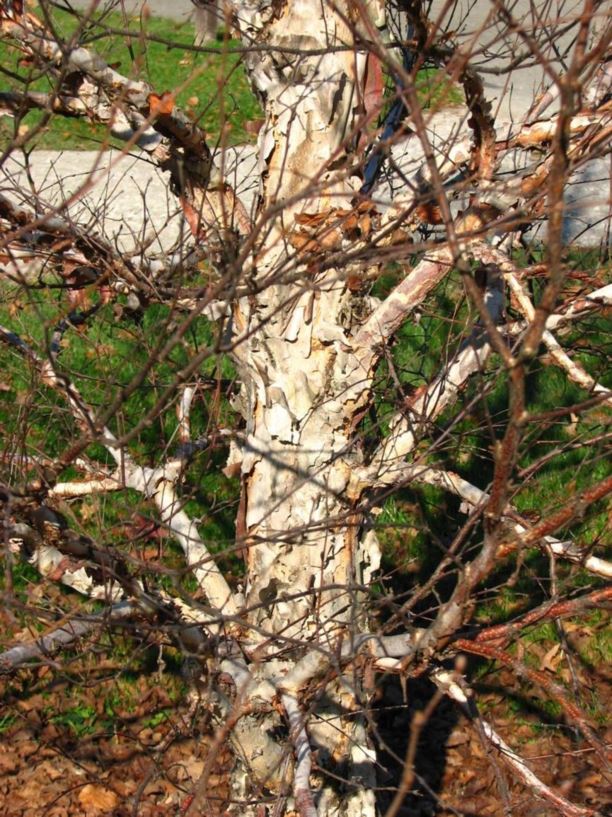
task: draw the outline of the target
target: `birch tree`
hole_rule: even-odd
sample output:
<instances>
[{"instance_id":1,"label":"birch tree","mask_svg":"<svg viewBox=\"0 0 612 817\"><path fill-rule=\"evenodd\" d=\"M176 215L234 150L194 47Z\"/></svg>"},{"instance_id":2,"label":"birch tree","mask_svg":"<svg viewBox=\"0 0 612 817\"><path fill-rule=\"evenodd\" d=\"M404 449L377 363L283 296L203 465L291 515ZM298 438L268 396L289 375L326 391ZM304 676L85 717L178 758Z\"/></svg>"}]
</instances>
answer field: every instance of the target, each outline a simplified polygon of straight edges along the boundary
<instances>
[{"instance_id":1,"label":"birch tree","mask_svg":"<svg viewBox=\"0 0 612 817\"><path fill-rule=\"evenodd\" d=\"M54 116L100 123L160 168L187 227L175 246L163 248L152 230L127 252L106 228L75 219L71 206L96 183L94 173L72 194L50 201L44 184L4 181L0 201L3 291L17 304L0 332L9 371L19 359L30 383L30 401L7 426L2 492L6 568L25 558L46 582L61 583L103 607L0 654L1 671L11 673L73 645L94 627L132 627L145 633L157 630L191 663L190 682L214 720L214 747L230 742L233 759L228 803L208 798L208 766L184 805L184 813L364 817L397 814L414 781L419 725L391 799L380 792L373 697L381 676L428 677L447 696L478 726L492 757L560 815L596 815L597 806L572 802L529 770L517 752L480 716L462 655L495 659L555 700L592 749L606 756L600 738L567 689L514 658L509 646L534 622L571 616L609 602L610 566L580 532L580 520L598 521L612 483L601 462L609 435L602 419L612 400L600 362L580 355L577 340L612 301L604 275L606 238L583 275L584 252L567 243L573 178L608 154L610 130L610 29L601 4L587 0L574 8L532 4L524 17L503 0L492 2L476 27L450 5L376 0L227 0L223 19L239 42L226 40L227 54L237 50L263 114L249 179L244 179L245 154L209 140L197 117L181 111L174 91L153 87L136 68L110 65L95 52L97 3L85 10L69 38L61 38L50 3L34 13L16 2L2 4L2 36L21 56L18 72L3 70L2 110L16 125L1 161L27 163L38 132ZM426 486L452 512L433 569L402 591L384 578L378 520L393 499ZM139 495L164 535L179 545L191 591L150 571L126 539L108 544L106 531L84 535L82 509L87 498ZM125 321L127 343L134 320L163 305L162 319L150 331L145 365L129 375L106 364L103 396L96 399L70 348L92 338L98 319ZM479 625L474 612L507 566L520 573L534 547L548 558L547 601L535 598L496 626ZM192 498L203 455L239 487L234 542L221 547L203 536ZM574 447L584 453L580 485L563 485L529 516L518 509L543 470ZM581 397L543 410L529 385L535 373L552 367ZM541 65L543 81L526 113L499 112L523 66ZM45 400L61 443L40 444L28 436L27 410ZM423 368L410 381L395 351L410 326L422 333ZM486 465L475 482L466 477L471 421ZM31 337L19 331L19 309L35 307L44 331ZM579 430L575 439L548 442L541 429L570 421ZM155 395L136 418L124 410L132 396L149 387ZM141 434L158 428L159 448L142 453ZM147 44L145 14L125 35ZM37 129L19 127L30 109L44 111ZM433 360L435 332L446 323L445 343ZM605 192L591 204L593 219L609 205ZM573 576L591 576L584 591L574 592ZM40 74L49 79L48 92L29 87ZM209 334L205 345L193 339L203 325ZM583 239L601 243L601 225ZM425 70L434 67L435 82L424 86ZM524 464L535 444L542 452Z\"/></svg>"}]
</instances>

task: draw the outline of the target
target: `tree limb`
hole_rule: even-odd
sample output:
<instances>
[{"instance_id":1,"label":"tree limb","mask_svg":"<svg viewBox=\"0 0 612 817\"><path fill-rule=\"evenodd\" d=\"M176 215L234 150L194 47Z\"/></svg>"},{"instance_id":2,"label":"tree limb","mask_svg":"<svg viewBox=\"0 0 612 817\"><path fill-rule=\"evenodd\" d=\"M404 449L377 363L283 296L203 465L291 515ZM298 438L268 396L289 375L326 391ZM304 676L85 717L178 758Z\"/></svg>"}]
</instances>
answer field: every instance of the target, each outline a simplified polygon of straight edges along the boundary
<instances>
[{"instance_id":1,"label":"tree limb","mask_svg":"<svg viewBox=\"0 0 612 817\"><path fill-rule=\"evenodd\" d=\"M533 791L535 795L544 799L551 803L560 810L564 817L600 817L596 810L575 805L543 783L528 767L526 761L510 748L488 723L482 719L476 707L473 694L462 679L455 673L444 670L439 670L432 674L432 681L453 700L458 703L469 719L476 725L483 736L493 747L499 751L501 759L508 765L517 777Z\"/></svg>"}]
</instances>

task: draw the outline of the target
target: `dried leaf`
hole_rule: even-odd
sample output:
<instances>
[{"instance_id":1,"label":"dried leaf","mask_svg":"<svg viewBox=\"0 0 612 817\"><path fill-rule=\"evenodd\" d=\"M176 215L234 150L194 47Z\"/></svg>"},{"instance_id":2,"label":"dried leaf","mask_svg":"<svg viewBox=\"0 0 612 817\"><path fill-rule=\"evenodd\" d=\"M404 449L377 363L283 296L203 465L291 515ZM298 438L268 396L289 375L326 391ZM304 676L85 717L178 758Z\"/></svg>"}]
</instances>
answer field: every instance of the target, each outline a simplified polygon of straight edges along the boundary
<instances>
[{"instance_id":1,"label":"dried leaf","mask_svg":"<svg viewBox=\"0 0 612 817\"><path fill-rule=\"evenodd\" d=\"M430 202L418 205L415 210L417 216L422 222L433 225L440 225L443 221L440 209L436 204ZM470 229L467 225L464 229Z\"/></svg>"},{"instance_id":2,"label":"dried leaf","mask_svg":"<svg viewBox=\"0 0 612 817\"><path fill-rule=\"evenodd\" d=\"M171 114L174 108L175 101L174 94L168 91L162 94L161 97L152 92L149 96L148 100L150 115L153 116L167 115Z\"/></svg>"},{"instance_id":3,"label":"dried leaf","mask_svg":"<svg viewBox=\"0 0 612 817\"><path fill-rule=\"evenodd\" d=\"M289 242L294 248L299 250L303 248L311 239L306 234L299 232L292 232L288 234L287 238Z\"/></svg>"},{"instance_id":4,"label":"dried leaf","mask_svg":"<svg viewBox=\"0 0 612 817\"><path fill-rule=\"evenodd\" d=\"M317 226L325 222L331 213L331 210L327 210L319 213L299 213L295 215L295 222L298 224L311 227Z\"/></svg>"},{"instance_id":5,"label":"dried leaf","mask_svg":"<svg viewBox=\"0 0 612 817\"><path fill-rule=\"evenodd\" d=\"M78 799L83 807L95 813L106 813L115 809L118 804L118 797L112 790L99 786L88 784L82 788Z\"/></svg>"},{"instance_id":6,"label":"dried leaf","mask_svg":"<svg viewBox=\"0 0 612 817\"><path fill-rule=\"evenodd\" d=\"M408 232L400 228L396 228L393 232L390 239L390 242L392 245L408 243L413 243L413 239Z\"/></svg>"},{"instance_id":7,"label":"dried leaf","mask_svg":"<svg viewBox=\"0 0 612 817\"><path fill-rule=\"evenodd\" d=\"M347 286L350 292L359 292L363 287L365 282L363 276L359 275L349 275L347 278Z\"/></svg>"},{"instance_id":8,"label":"dried leaf","mask_svg":"<svg viewBox=\"0 0 612 817\"><path fill-rule=\"evenodd\" d=\"M526 147L551 140L554 134L555 126L554 122L543 122L535 125L530 128L523 130L516 138L517 144L521 146Z\"/></svg>"},{"instance_id":9,"label":"dried leaf","mask_svg":"<svg viewBox=\"0 0 612 817\"><path fill-rule=\"evenodd\" d=\"M348 233L352 233L357 229L358 225L358 218L356 213L353 212L343 220L341 225L343 232Z\"/></svg>"},{"instance_id":10,"label":"dried leaf","mask_svg":"<svg viewBox=\"0 0 612 817\"><path fill-rule=\"evenodd\" d=\"M357 211L360 213L372 213L376 211L376 204L370 200L365 200L361 201L357 207Z\"/></svg>"},{"instance_id":11,"label":"dried leaf","mask_svg":"<svg viewBox=\"0 0 612 817\"><path fill-rule=\"evenodd\" d=\"M359 225L361 232L364 237L368 237L371 231L371 219L370 215L366 214L361 217L359 221Z\"/></svg>"},{"instance_id":12,"label":"dried leaf","mask_svg":"<svg viewBox=\"0 0 612 817\"><path fill-rule=\"evenodd\" d=\"M321 249L321 246L319 242L302 233L290 233L288 236L289 243L296 249L303 253L307 253L309 252L314 253Z\"/></svg>"},{"instance_id":13,"label":"dried leaf","mask_svg":"<svg viewBox=\"0 0 612 817\"><path fill-rule=\"evenodd\" d=\"M319 238L320 246L325 249L333 249L338 247L342 240L342 233L337 229L331 229L324 232Z\"/></svg>"},{"instance_id":14,"label":"dried leaf","mask_svg":"<svg viewBox=\"0 0 612 817\"><path fill-rule=\"evenodd\" d=\"M556 643L546 653L543 657L540 663L540 670L547 670L554 673L563 657L560 644Z\"/></svg>"}]
</instances>

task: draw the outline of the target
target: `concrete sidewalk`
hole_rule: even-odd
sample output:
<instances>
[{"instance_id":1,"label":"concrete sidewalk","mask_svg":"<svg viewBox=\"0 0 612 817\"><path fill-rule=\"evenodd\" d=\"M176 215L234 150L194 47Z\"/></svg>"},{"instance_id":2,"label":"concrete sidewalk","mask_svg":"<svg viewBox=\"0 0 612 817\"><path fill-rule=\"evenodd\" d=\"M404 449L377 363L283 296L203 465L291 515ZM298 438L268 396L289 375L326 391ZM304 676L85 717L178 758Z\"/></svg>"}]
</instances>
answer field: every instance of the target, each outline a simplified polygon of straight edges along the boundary
<instances>
[{"instance_id":1,"label":"concrete sidewalk","mask_svg":"<svg viewBox=\"0 0 612 817\"><path fill-rule=\"evenodd\" d=\"M179 241L191 242L176 198L169 189L169 179L144 155L126 155L114 150L101 154L94 151L40 151L30 154L29 173L39 197L50 207L60 206L78 191L83 191L63 212L88 230L104 235L125 252L146 245L148 255L166 253ZM563 241L584 246L594 246L610 240L610 156L586 163L575 173L566 189L566 214ZM398 193L406 195L406 181L424 166L424 153L417 139L396 145L393 152L394 173L387 168L372 195L377 205L383 211ZM252 144L228 149L224 158L225 177L235 190L248 212L252 213L259 184L256 148ZM428 128L429 141L440 159L446 155L449 137L459 128L462 135L470 133L465 123L465 111L443 111L431 117ZM28 179L19 155L11 155L0 169L0 193L27 204L30 190ZM529 171L530 153L518 151L505 157L497 183L503 200L504 179ZM530 235L537 240L545 240L545 226ZM452 205L455 211L466 206L467 202L459 200Z\"/></svg>"},{"instance_id":2,"label":"concrete sidewalk","mask_svg":"<svg viewBox=\"0 0 612 817\"><path fill-rule=\"evenodd\" d=\"M104 151L56 151L40 150L30 153L27 172L20 154L11 154L0 169L0 193L19 203L32 205L31 180L39 198L47 208L61 208L63 216L73 220L82 228L106 237L125 253L145 245L147 255L165 254L178 242L192 242L176 197L169 188L169 174L161 172L144 153L126 155L116 150ZM258 180L255 173L256 155L252 145L229 149L225 158L226 178L238 193L249 211L252 206Z\"/></svg>"}]
</instances>

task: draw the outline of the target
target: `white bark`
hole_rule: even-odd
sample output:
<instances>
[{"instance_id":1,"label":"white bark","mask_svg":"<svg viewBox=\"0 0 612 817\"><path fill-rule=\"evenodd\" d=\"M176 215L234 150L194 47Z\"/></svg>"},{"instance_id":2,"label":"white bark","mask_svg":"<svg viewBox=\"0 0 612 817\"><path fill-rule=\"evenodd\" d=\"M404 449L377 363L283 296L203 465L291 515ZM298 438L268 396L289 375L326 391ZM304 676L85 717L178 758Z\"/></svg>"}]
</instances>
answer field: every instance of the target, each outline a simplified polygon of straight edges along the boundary
<instances>
[{"instance_id":1,"label":"white bark","mask_svg":"<svg viewBox=\"0 0 612 817\"><path fill-rule=\"evenodd\" d=\"M288 238L328 211L349 211L360 180L348 177L345 169L333 169L347 151L356 120L356 101L365 65L365 52L352 49L360 13L348 2L325 6L313 0L272 5L255 0L241 3L237 17L241 32L250 42L271 48L245 56L251 80L264 102L265 122L259 134L259 164L262 174L260 214L254 240L253 275L263 294L241 298L234 309L235 355L243 384L239 407L246 420L246 440L232 458L240 461L245 493L244 530L248 553L247 607L259 658L296 640L300 643L315 642L329 663L339 637L362 618L355 605L364 569L370 573L379 565L375 538L359 543L359 520L343 500L352 470L362 460L351 421L368 399L372 372L365 373L357 350L351 345L355 297L347 287L345 270L329 269L319 273L294 250ZM314 721L306 716L288 690L283 696L297 761L293 785L295 805L303 816L313 814L314 802L321 817L344 814L374 817L373 792L358 789L348 805L332 784L310 781L308 731L313 728L317 743L330 758L343 756L353 725L339 713L356 705L341 683L329 686L330 709L318 711ZM275 669L269 662L264 674L278 685L292 666L287 662ZM364 7L375 22L382 20L382 3L368 2ZM371 753L364 730L354 750L369 758ZM319 52L288 56L275 48Z\"/></svg>"}]
</instances>

